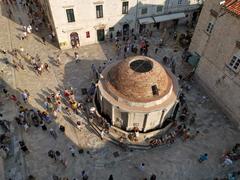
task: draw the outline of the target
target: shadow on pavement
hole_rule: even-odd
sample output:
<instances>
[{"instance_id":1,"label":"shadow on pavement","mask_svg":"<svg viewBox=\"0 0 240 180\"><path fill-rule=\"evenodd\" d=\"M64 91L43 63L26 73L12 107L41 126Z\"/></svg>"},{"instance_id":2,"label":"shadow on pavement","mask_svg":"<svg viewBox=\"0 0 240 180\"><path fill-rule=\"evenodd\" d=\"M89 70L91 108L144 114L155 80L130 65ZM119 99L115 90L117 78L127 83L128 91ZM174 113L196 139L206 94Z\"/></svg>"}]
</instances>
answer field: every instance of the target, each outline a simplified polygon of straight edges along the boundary
<instances>
[{"instance_id":1,"label":"shadow on pavement","mask_svg":"<svg viewBox=\"0 0 240 180\"><path fill-rule=\"evenodd\" d=\"M56 37L50 36L51 34L52 36L52 29L49 23L49 22L48 18L44 15L44 10L40 3L37 1L32 1L32 3L29 1L26 2L17 0L16 1L12 0L3 0L5 1L1 1L1 7L2 15L16 23L22 26L22 28L15 28L20 32L17 36L18 39L22 39L24 30L23 26L26 26L31 25L32 27L32 33L34 33L37 37L33 36L37 41L42 42L42 37L44 37L48 43L52 44L56 47L58 47L57 40L56 42Z\"/></svg>"},{"instance_id":2,"label":"shadow on pavement","mask_svg":"<svg viewBox=\"0 0 240 180\"><path fill-rule=\"evenodd\" d=\"M54 175L61 177L76 178L80 178L81 171L85 170L90 178L95 175L90 174L95 168L94 158L98 157L105 148L109 146L109 142L98 142L97 137L92 135L87 138L84 134L88 134L94 132L90 126L86 122L81 130L78 130L76 126L76 120L79 116L69 116L63 113L63 118L67 121L61 121L61 116L54 118L50 112L50 123L45 122L36 112L39 111L43 112L43 109L37 109L29 103L24 103L22 99L21 90L14 89L10 86L2 79L0 79L1 88L0 95L1 106L0 111L3 115L3 118L10 122L10 141L4 145L10 149L5 160L5 167L11 169L10 172L5 172L6 179L12 178L18 176L23 179L30 175L47 179ZM58 151L61 153L61 157L66 161L67 167L66 167L59 161L48 157L49 150ZM47 95L54 92L54 91L48 88L43 90L39 96L39 103L42 104L42 99ZM22 151L18 141L24 141L29 153ZM16 117L20 118L20 112L24 112L24 117L22 122L16 121ZM36 123L36 120L32 114L37 115L37 119L45 124L46 129L42 128L42 123ZM49 130L52 128L56 133L56 139L51 135ZM62 132L59 128L60 124L65 127L65 132ZM73 147L75 156L73 157L69 147ZM12 116L9 120L7 112L11 111ZM7 93L3 93L3 89L7 90ZM38 165L41 167L41 171L39 171ZM32 99L31 94L28 98ZM81 163L81 167L77 165ZM24 125L27 124L28 128ZM56 172L53 175L52 172Z\"/></svg>"}]
</instances>

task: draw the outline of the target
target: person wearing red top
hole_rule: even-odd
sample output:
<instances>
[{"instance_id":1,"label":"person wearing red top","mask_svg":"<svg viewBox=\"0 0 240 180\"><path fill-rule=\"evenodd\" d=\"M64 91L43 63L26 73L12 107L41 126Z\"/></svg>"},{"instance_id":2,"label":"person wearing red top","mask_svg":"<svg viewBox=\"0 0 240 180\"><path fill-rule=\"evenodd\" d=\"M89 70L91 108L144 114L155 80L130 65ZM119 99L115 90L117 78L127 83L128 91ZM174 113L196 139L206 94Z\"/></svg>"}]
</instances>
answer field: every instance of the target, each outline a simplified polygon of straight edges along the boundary
<instances>
[{"instance_id":1,"label":"person wearing red top","mask_svg":"<svg viewBox=\"0 0 240 180\"><path fill-rule=\"evenodd\" d=\"M10 98L12 100L15 102L17 101L17 97L15 95L11 95Z\"/></svg>"},{"instance_id":2,"label":"person wearing red top","mask_svg":"<svg viewBox=\"0 0 240 180\"><path fill-rule=\"evenodd\" d=\"M68 98L70 95L69 91L66 89L64 91L64 96Z\"/></svg>"}]
</instances>

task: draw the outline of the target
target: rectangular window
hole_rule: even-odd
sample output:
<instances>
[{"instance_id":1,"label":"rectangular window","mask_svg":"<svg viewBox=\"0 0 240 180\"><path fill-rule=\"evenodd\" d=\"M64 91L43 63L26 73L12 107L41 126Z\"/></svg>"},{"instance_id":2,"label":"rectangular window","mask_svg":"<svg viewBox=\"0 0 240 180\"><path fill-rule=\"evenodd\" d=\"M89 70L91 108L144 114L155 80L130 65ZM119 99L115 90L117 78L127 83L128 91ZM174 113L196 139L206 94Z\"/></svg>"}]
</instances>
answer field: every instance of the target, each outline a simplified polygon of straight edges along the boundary
<instances>
[{"instance_id":1,"label":"rectangular window","mask_svg":"<svg viewBox=\"0 0 240 180\"><path fill-rule=\"evenodd\" d=\"M234 72L239 72L240 68L240 56L234 55L228 65Z\"/></svg>"},{"instance_id":2,"label":"rectangular window","mask_svg":"<svg viewBox=\"0 0 240 180\"><path fill-rule=\"evenodd\" d=\"M155 95L159 95L159 91L156 85L153 85L152 88L152 93L155 97Z\"/></svg>"},{"instance_id":3,"label":"rectangular window","mask_svg":"<svg viewBox=\"0 0 240 180\"><path fill-rule=\"evenodd\" d=\"M88 30L86 33L86 38L90 38L90 32Z\"/></svg>"},{"instance_id":4,"label":"rectangular window","mask_svg":"<svg viewBox=\"0 0 240 180\"><path fill-rule=\"evenodd\" d=\"M214 26L214 23L213 22L209 22L209 23L206 30L209 34L211 34Z\"/></svg>"},{"instance_id":5,"label":"rectangular window","mask_svg":"<svg viewBox=\"0 0 240 180\"><path fill-rule=\"evenodd\" d=\"M96 8L96 14L97 18L103 18L103 5L97 5Z\"/></svg>"},{"instance_id":6,"label":"rectangular window","mask_svg":"<svg viewBox=\"0 0 240 180\"><path fill-rule=\"evenodd\" d=\"M141 13L142 15L147 14L148 10L147 8L142 8Z\"/></svg>"},{"instance_id":7,"label":"rectangular window","mask_svg":"<svg viewBox=\"0 0 240 180\"><path fill-rule=\"evenodd\" d=\"M178 0L178 3L179 5L182 4L182 0Z\"/></svg>"},{"instance_id":8,"label":"rectangular window","mask_svg":"<svg viewBox=\"0 0 240 180\"><path fill-rule=\"evenodd\" d=\"M122 5L122 14L128 14L128 2L123 2Z\"/></svg>"},{"instance_id":9,"label":"rectangular window","mask_svg":"<svg viewBox=\"0 0 240 180\"><path fill-rule=\"evenodd\" d=\"M164 6L161 5L157 6L157 10L155 11L159 12L162 12L163 7Z\"/></svg>"},{"instance_id":10,"label":"rectangular window","mask_svg":"<svg viewBox=\"0 0 240 180\"><path fill-rule=\"evenodd\" d=\"M74 11L73 9L66 9L66 11L68 22L75 22Z\"/></svg>"},{"instance_id":11,"label":"rectangular window","mask_svg":"<svg viewBox=\"0 0 240 180\"><path fill-rule=\"evenodd\" d=\"M114 27L109 27L109 31L111 32L114 31Z\"/></svg>"}]
</instances>

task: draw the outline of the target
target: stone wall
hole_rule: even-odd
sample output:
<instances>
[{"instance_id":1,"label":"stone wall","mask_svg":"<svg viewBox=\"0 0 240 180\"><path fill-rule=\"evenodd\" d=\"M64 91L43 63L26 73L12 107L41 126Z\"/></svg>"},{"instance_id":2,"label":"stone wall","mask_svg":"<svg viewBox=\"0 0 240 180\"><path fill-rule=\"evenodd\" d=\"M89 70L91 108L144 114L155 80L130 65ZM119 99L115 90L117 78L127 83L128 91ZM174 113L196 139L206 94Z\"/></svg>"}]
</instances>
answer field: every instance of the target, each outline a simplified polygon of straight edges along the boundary
<instances>
[{"instance_id":1,"label":"stone wall","mask_svg":"<svg viewBox=\"0 0 240 180\"><path fill-rule=\"evenodd\" d=\"M123 24L127 23L130 25L130 29L135 27L135 19L136 11L132 7L136 4L136 0L132 1L129 1L129 12L126 16L122 14L122 1L114 1L110 0L100 1L96 1L92 0L84 1L83 0L77 1L69 0L71 1L63 1L49 0L55 25L59 43L66 44L61 46L62 49L69 48L71 47L70 40L70 34L73 32L77 32L79 36L80 40L80 45L86 45L96 43L98 42L97 37L97 29L105 29L105 35L107 34L110 27L114 27L115 32L122 29ZM68 23L66 13L66 9L74 9L75 22ZM103 18L96 18L96 5L103 5ZM86 32L89 32L90 36L88 39L86 36Z\"/></svg>"},{"instance_id":2,"label":"stone wall","mask_svg":"<svg viewBox=\"0 0 240 180\"><path fill-rule=\"evenodd\" d=\"M197 79L207 91L219 104L223 109L229 116L231 118L236 119L240 124L240 74L233 71L227 66L229 63L233 55L240 52L240 49L236 45L236 41L240 39L240 19L225 11L220 9L219 2L215 1L208 0L205 4L202 12L200 16L198 24L194 34L190 48L192 52L197 52L201 57L196 73ZM207 24L215 18L214 28L211 34L206 33ZM214 18L214 11L219 14Z\"/></svg>"},{"instance_id":3,"label":"stone wall","mask_svg":"<svg viewBox=\"0 0 240 180\"><path fill-rule=\"evenodd\" d=\"M201 55L205 48L205 46L208 41L210 36L209 35L206 31L209 21L211 21L213 17L212 17L211 13L211 9L216 10L214 11L219 12L220 8L219 4L221 0L213 0L215 1L210 0L206 0L203 7L200 15L198 21L197 25L195 29L191 44L189 48L190 51L194 51Z\"/></svg>"},{"instance_id":4,"label":"stone wall","mask_svg":"<svg viewBox=\"0 0 240 180\"><path fill-rule=\"evenodd\" d=\"M107 39L109 36L109 28L114 27L113 35L115 35L118 30L122 31L124 24L129 24L130 31L133 28L138 29L139 27L138 20L136 19L147 17L162 15L171 11L172 13L177 12L183 12L186 10L193 10L197 9L200 5L196 3L196 0L183 0L182 4L178 5L175 0L170 2L170 3L166 0L133 0L129 1L129 7L128 14L122 14L122 3L126 0L106 0L102 1L92 0L81 0L77 1L71 0L65 1L67 0L40 0L42 4L44 4L46 10L49 18L54 20L50 20L50 21L55 30L58 40L61 49L71 48L70 39L70 34L74 32L78 33L80 41L80 46L85 45L96 43L98 42L97 35L97 29L103 29ZM66 9L74 9L75 22L68 22L67 20ZM96 5L103 5L103 18L96 18ZM142 8L148 8L147 13L142 15ZM157 11L158 6L163 6L162 11ZM153 22L151 25L147 26L148 29L153 28ZM90 37L85 36L89 32ZM49 6L48 8L45 6Z\"/></svg>"}]
</instances>

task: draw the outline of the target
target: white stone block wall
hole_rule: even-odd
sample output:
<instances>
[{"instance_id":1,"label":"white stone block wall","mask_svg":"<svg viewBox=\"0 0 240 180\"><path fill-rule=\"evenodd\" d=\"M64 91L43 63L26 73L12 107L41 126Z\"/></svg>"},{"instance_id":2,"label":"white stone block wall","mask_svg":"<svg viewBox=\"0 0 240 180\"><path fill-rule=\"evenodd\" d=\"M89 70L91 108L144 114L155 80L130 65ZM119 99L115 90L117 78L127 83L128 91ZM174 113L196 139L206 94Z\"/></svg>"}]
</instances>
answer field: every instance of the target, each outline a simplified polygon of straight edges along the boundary
<instances>
[{"instance_id":1,"label":"white stone block wall","mask_svg":"<svg viewBox=\"0 0 240 180\"><path fill-rule=\"evenodd\" d=\"M137 124L140 131L144 131L145 132L149 130L151 130L155 128L159 128L168 117L171 116L172 108L174 108L174 104L171 104L167 107L163 107L165 108L160 110L147 113L141 112L136 112L132 111L132 112L127 111L115 106L111 105L107 100L103 98L104 100L101 102L102 106L102 111L103 113L108 115L112 120L113 125L118 127L119 128L120 128L124 127L127 131L133 130L132 129L137 126L134 124ZM121 113L128 113L127 119L124 119L121 117ZM146 125L145 122L145 114L146 116ZM164 115L163 113L162 115L163 111L164 110Z\"/></svg>"},{"instance_id":2,"label":"white stone block wall","mask_svg":"<svg viewBox=\"0 0 240 180\"><path fill-rule=\"evenodd\" d=\"M138 27L137 18L149 17L151 16L160 15L169 12L170 8L173 13L181 11L182 12L186 10L186 7L192 7L196 5L194 8L200 7L194 2L197 0L191 0L189 4L187 0L181 0L183 1L181 5L177 4L178 0L128 0L129 3L129 13L122 15L122 2L127 1L127 0L99 0L101 1L93 0L87 0L89 1L81 0L77 1L71 0L41 0L44 6L51 6L45 9L48 9L52 12L47 14L50 19L50 23L55 30L58 41L61 46L60 49L66 49L71 48L70 39L70 34L73 32L77 32L79 36L80 40L80 46L98 43L96 30L103 27L105 31L105 35L109 34L108 31L109 27L115 27L115 34L117 30L122 30L123 23L127 23L130 25L130 29L134 28L137 29ZM75 21L70 23L67 20L66 9L70 9L74 9ZM103 18L96 18L96 6L101 4L103 5ZM141 14L143 6L148 8L147 14ZM162 12L157 12L157 7L160 5L164 6ZM86 32L90 32L90 38L86 38ZM172 4L171 8L168 3ZM150 25L148 28L153 26Z\"/></svg>"},{"instance_id":3,"label":"white stone block wall","mask_svg":"<svg viewBox=\"0 0 240 180\"><path fill-rule=\"evenodd\" d=\"M129 1L129 13L126 15L122 15L122 1L113 1L109 0L94 2L96 1L85 1L77 2L72 0L68 1L62 1L50 0L51 9L53 13L53 17L58 38L59 42L66 42L67 46L62 48L68 48L72 45L69 44L70 38L70 32L78 32L80 40L80 45L86 45L90 44L97 43L97 34L96 30L100 28L104 28L106 33L109 28L114 26L116 31L123 28L119 26L122 26L125 22L130 24L130 28L134 28L135 24L135 20L136 12L133 8L132 10L131 7L134 7L136 0L132 1ZM69 23L67 22L66 9L73 8L75 17L75 22ZM103 18L96 18L96 5L103 5ZM86 33L88 30L90 33L90 38L86 38Z\"/></svg>"}]
</instances>

